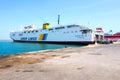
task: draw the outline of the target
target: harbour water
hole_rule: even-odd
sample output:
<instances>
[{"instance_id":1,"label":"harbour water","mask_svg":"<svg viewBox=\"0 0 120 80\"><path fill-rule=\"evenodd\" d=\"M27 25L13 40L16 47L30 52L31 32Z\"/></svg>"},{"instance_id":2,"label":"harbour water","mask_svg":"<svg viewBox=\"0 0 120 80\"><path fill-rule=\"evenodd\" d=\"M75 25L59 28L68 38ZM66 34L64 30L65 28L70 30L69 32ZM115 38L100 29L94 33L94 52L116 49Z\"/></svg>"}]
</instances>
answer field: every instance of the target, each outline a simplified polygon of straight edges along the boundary
<instances>
[{"instance_id":1,"label":"harbour water","mask_svg":"<svg viewBox=\"0 0 120 80\"><path fill-rule=\"evenodd\" d=\"M49 44L35 43L25 43L15 42L8 40L0 40L0 56L3 56L15 54L21 54L25 52L37 51L44 50L56 49L60 48L64 48L65 46L70 47L81 47L84 45L70 45L56 44Z\"/></svg>"}]
</instances>

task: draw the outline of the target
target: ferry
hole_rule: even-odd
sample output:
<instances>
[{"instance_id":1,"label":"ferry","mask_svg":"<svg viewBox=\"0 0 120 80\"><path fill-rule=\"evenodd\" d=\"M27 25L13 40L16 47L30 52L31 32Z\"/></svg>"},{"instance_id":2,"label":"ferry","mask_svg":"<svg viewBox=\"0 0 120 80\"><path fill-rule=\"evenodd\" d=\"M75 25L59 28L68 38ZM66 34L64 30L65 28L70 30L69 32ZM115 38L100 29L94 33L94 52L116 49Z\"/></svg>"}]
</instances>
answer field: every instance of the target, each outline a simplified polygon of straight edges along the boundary
<instances>
[{"instance_id":1,"label":"ferry","mask_svg":"<svg viewBox=\"0 0 120 80\"><path fill-rule=\"evenodd\" d=\"M118 32L114 34L106 34L104 35L104 39L108 40L109 41L114 41L112 42L120 41L120 32Z\"/></svg>"},{"instance_id":2,"label":"ferry","mask_svg":"<svg viewBox=\"0 0 120 80\"><path fill-rule=\"evenodd\" d=\"M13 41L18 42L31 42L46 43L51 43L66 44L94 44L96 40L102 40L103 38L104 33L99 31L100 30L94 30L84 26L75 24L63 26L52 27L51 28L49 23L44 23L42 29L38 28L37 30L34 26L31 25L27 26L24 27L24 30L16 31L14 31L10 32L10 37Z\"/></svg>"}]
</instances>

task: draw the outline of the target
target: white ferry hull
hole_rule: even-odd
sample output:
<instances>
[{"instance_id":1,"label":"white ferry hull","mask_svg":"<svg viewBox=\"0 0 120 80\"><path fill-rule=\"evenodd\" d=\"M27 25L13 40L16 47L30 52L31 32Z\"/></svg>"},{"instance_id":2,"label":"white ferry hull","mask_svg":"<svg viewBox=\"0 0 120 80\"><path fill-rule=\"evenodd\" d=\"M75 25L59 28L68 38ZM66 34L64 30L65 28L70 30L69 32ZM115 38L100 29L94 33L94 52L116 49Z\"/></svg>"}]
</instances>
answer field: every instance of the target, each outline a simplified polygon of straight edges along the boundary
<instances>
[{"instance_id":1,"label":"white ferry hull","mask_svg":"<svg viewBox=\"0 0 120 80\"><path fill-rule=\"evenodd\" d=\"M45 29L29 29L21 31L19 31L11 32L10 36L13 41L20 42L32 42L36 43L34 42L39 43L50 43L54 44L52 43L63 44L94 44L95 42L95 32L91 29L81 26L77 25L69 25L67 26L62 26L53 28Z\"/></svg>"}]
</instances>

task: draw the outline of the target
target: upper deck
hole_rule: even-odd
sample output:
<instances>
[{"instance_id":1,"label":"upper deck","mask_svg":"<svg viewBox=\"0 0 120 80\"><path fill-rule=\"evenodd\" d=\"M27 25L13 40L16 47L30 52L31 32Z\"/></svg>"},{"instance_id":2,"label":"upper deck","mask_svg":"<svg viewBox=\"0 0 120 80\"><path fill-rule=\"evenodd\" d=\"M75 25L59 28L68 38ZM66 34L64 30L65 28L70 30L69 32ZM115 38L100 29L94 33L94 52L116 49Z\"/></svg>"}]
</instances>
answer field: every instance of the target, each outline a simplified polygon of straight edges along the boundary
<instances>
[{"instance_id":1,"label":"upper deck","mask_svg":"<svg viewBox=\"0 0 120 80\"><path fill-rule=\"evenodd\" d=\"M41 28L35 28L33 25L25 26L23 30L16 30L11 32L13 33L20 32L24 32L24 33L28 32L28 33L32 32L45 31L45 30L50 31L63 30L75 29L86 30L84 29L88 29L90 28L80 25L73 24L73 25L60 26L49 28L45 28L39 29Z\"/></svg>"}]
</instances>

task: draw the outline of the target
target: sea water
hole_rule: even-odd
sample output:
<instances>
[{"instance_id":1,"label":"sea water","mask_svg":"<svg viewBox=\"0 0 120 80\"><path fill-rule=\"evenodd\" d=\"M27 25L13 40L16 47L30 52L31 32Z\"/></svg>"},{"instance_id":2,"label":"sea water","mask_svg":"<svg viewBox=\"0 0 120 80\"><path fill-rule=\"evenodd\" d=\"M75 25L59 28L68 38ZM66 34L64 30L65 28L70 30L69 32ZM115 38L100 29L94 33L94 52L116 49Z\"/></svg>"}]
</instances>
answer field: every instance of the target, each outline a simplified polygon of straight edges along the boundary
<instances>
[{"instance_id":1,"label":"sea water","mask_svg":"<svg viewBox=\"0 0 120 80\"><path fill-rule=\"evenodd\" d=\"M67 45L63 44L65 45L61 44L49 44L35 43L29 43L15 42L8 40L0 40L0 56L3 56L17 54L21 54L27 52L37 51L44 50L56 49L60 48L64 48L65 46L70 47L80 47L83 45Z\"/></svg>"}]
</instances>

